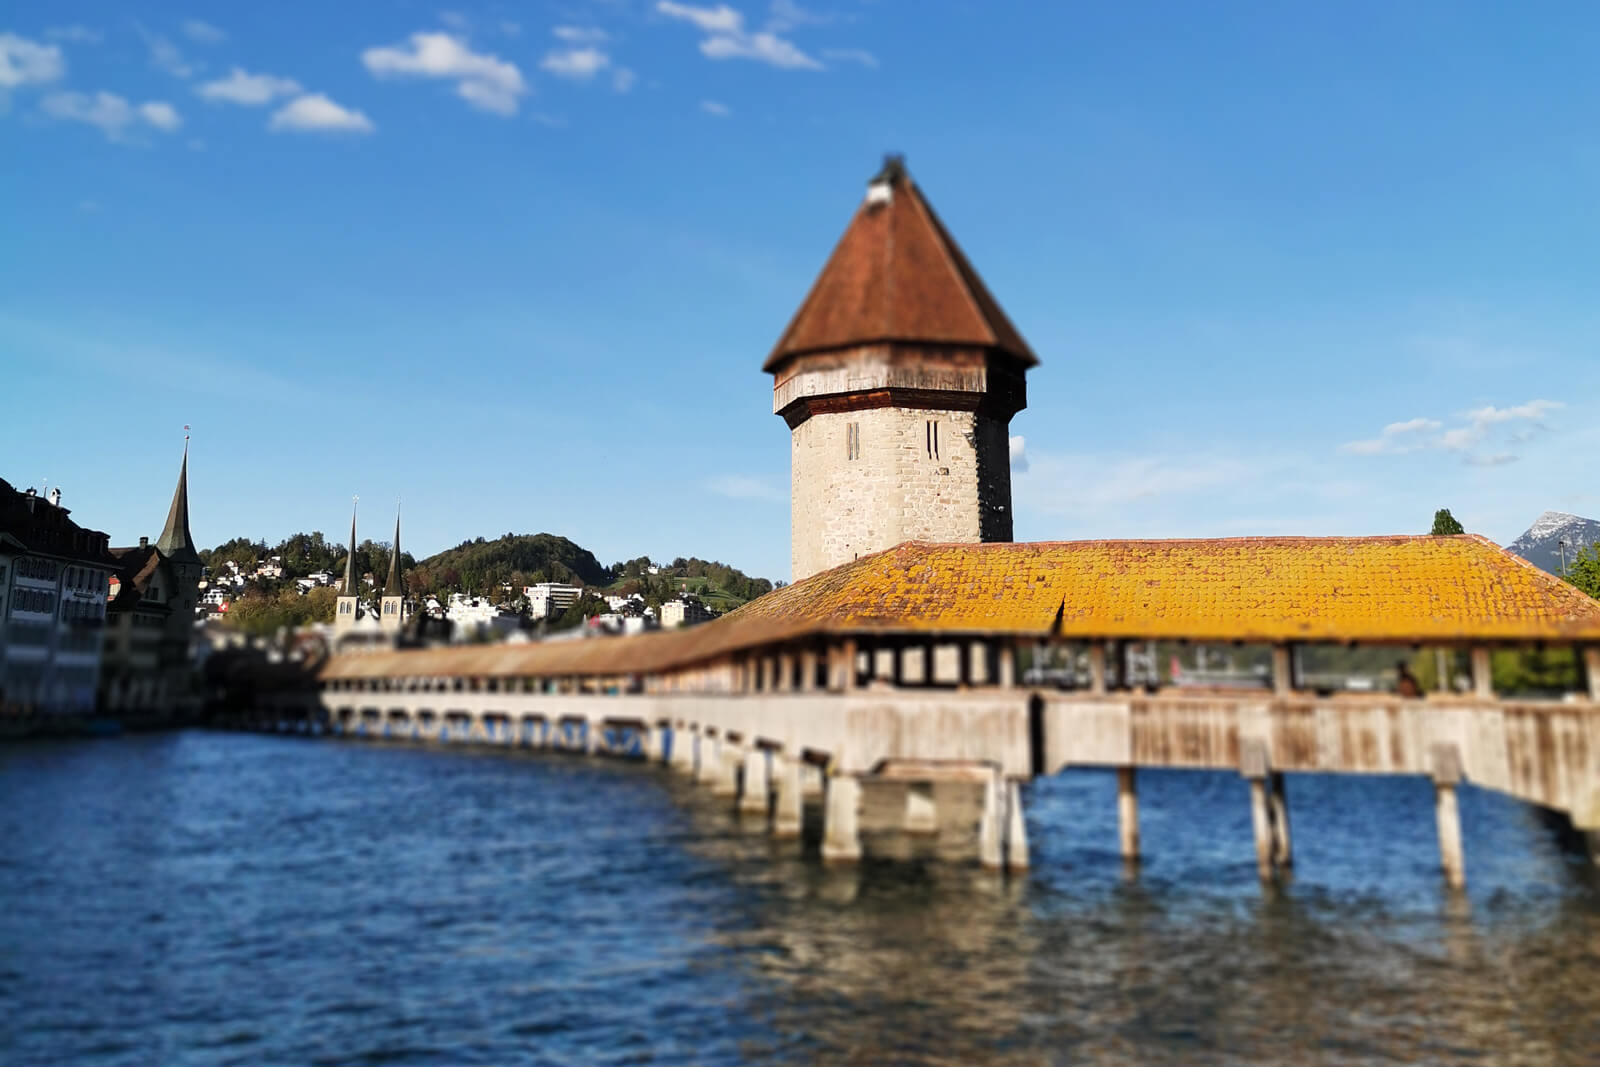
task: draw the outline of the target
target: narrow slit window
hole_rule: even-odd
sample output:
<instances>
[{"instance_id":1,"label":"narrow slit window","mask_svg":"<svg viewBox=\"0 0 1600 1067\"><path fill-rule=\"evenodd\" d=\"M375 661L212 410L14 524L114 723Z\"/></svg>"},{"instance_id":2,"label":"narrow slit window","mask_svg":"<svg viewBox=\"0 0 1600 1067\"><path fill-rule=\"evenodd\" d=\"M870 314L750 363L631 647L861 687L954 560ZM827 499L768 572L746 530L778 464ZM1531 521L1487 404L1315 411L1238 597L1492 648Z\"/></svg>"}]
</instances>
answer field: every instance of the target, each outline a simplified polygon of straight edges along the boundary
<instances>
[{"instance_id":1,"label":"narrow slit window","mask_svg":"<svg viewBox=\"0 0 1600 1067\"><path fill-rule=\"evenodd\" d=\"M859 423L852 422L847 425L847 458L852 461L860 458L861 453Z\"/></svg>"},{"instance_id":2,"label":"narrow slit window","mask_svg":"<svg viewBox=\"0 0 1600 1067\"><path fill-rule=\"evenodd\" d=\"M939 459L938 425L938 421L928 420L925 425L926 448L929 459Z\"/></svg>"}]
</instances>

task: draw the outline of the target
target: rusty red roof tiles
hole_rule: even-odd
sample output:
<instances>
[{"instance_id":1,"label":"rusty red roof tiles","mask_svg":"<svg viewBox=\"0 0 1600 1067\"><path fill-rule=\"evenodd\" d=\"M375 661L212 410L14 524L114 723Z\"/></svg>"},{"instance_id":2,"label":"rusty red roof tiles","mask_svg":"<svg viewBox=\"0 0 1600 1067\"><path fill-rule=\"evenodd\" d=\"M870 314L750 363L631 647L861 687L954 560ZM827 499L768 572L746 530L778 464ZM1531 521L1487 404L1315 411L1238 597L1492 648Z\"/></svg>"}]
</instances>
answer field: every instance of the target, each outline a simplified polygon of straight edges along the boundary
<instances>
[{"instance_id":1,"label":"rusty red roof tiles","mask_svg":"<svg viewBox=\"0 0 1600 1067\"><path fill-rule=\"evenodd\" d=\"M903 168L887 170L880 180L891 190L887 202L870 198L860 206L809 293L762 368L773 373L791 356L873 343L894 342L955 345L996 349L1030 368L1039 362Z\"/></svg>"}]
</instances>

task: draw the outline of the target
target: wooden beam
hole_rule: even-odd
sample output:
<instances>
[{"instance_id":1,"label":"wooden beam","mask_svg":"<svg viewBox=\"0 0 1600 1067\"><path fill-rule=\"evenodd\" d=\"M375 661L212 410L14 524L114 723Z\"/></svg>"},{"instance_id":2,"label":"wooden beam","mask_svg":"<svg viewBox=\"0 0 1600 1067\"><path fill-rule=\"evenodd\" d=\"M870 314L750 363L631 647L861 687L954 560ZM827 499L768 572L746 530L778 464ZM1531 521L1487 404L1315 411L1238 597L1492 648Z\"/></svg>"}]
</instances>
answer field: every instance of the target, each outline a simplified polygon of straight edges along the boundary
<instances>
[{"instance_id":1,"label":"wooden beam","mask_svg":"<svg viewBox=\"0 0 1600 1067\"><path fill-rule=\"evenodd\" d=\"M1274 693L1280 696L1291 695L1295 689L1294 666L1293 662L1294 654L1293 646L1286 644L1277 644L1272 647Z\"/></svg>"},{"instance_id":2,"label":"wooden beam","mask_svg":"<svg viewBox=\"0 0 1600 1067\"><path fill-rule=\"evenodd\" d=\"M1582 662L1587 681L1588 696L1591 701L1600 702L1600 647L1590 646L1582 649Z\"/></svg>"},{"instance_id":3,"label":"wooden beam","mask_svg":"<svg viewBox=\"0 0 1600 1067\"><path fill-rule=\"evenodd\" d=\"M1094 694L1105 694L1107 690L1106 668L1107 654L1106 642L1101 641L1090 642L1089 648L1090 670L1090 692Z\"/></svg>"},{"instance_id":4,"label":"wooden beam","mask_svg":"<svg viewBox=\"0 0 1600 1067\"><path fill-rule=\"evenodd\" d=\"M1474 646L1471 650L1471 671L1474 695L1481 699L1492 700L1494 696L1490 649L1484 646Z\"/></svg>"}]
</instances>

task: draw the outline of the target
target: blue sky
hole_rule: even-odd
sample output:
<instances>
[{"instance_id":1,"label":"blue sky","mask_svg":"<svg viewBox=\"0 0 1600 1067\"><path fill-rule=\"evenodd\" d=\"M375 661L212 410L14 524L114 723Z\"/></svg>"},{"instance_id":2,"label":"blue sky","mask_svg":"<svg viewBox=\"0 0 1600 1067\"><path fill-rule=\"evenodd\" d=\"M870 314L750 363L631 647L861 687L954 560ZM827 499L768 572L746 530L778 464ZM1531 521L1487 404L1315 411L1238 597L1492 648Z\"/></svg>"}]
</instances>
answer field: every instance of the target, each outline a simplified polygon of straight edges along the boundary
<instances>
[{"instance_id":1,"label":"blue sky","mask_svg":"<svg viewBox=\"0 0 1600 1067\"><path fill-rule=\"evenodd\" d=\"M1022 439L1015 491L1018 539L1424 532L1438 506L1503 544L1548 508L1600 515L1596 480L1600 215L1600 11L1572 5L1529 16L1492 4L1063 4L902 2L710 5L640 0L477 6L61 3L0 14L0 352L8 401L0 429L0 475L17 484L60 483L77 518L125 543L160 530L187 424L193 426L191 489L197 540L344 529L352 494L361 494L365 534L386 537L396 499L405 502L407 548L424 555L474 536L546 530L571 536L603 559L701 554L774 578L788 575L788 438L759 367L839 236L885 150L903 151L919 183L1042 360L1012 432Z\"/></svg>"}]
</instances>

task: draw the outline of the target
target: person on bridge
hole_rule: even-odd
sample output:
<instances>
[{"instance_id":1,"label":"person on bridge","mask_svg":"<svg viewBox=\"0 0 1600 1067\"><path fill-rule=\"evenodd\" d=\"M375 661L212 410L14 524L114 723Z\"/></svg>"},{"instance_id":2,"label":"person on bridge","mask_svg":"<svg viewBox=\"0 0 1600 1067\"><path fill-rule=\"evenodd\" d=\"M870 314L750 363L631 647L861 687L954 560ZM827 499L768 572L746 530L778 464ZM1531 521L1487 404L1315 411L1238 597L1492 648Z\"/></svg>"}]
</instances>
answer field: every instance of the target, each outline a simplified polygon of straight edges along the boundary
<instances>
[{"instance_id":1,"label":"person on bridge","mask_svg":"<svg viewBox=\"0 0 1600 1067\"><path fill-rule=\"evenodd\" d=\"M1399 661L1396 666L1397 672L1396 692L1399 696L1407 698L1419 698L1423 696L1421 686L1405 661Z\"/></svg>"}]
</instances>

